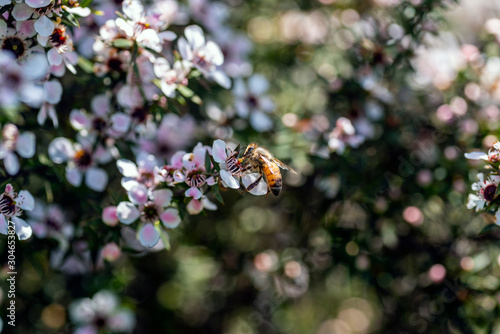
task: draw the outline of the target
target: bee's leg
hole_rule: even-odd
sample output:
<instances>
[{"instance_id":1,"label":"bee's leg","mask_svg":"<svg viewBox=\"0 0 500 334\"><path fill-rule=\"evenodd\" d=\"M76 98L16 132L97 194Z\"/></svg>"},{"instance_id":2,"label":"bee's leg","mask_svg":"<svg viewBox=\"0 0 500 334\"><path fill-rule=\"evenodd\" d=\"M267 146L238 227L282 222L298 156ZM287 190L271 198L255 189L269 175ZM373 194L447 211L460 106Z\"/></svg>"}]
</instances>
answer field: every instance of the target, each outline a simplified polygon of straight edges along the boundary
<instances>
[{"instance_id":1,"label":"bee's leg","mask_svg":"<svg viewBox=\"0 0 500 334\"><path fill-rule=\"evenodd\" d=\"M253 189L257 186L262 179L262 174L260 177L255 180L257 181L255 181L246 188L245 192L251 191Z\"/></svg>"},{"instance_id":2,"label":"bee's leg","mask_svg":"<svg viewBox=\"0 0 500 334\"><path fill-rule=\"evenodd\" d=\"M247 165L249 166L246 166L237 172L238 173L233 174L234 176L241 177L247 172L253 169L254 167L251 165Z\"/></svg>"}]
</instances>

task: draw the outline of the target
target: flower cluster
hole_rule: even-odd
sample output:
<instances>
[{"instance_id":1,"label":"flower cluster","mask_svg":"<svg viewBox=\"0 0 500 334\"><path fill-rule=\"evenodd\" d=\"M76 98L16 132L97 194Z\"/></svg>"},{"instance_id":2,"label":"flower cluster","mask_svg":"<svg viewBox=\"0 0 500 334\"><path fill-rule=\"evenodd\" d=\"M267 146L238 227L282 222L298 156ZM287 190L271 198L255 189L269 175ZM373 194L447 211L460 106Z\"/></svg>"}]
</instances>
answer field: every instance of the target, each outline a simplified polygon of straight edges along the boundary
<instances>
[{"instance_id":1,"label":"flower cluster","mask_svg":"<svg viewBox=\"0 0 500 334\"><path fill-rule=\"evenodd\" d=\"M62 86L56 77L62 77L65 73L66 68L76 74L75 66L79 57L74 51L72 38L68 31L68 27L62 22L70 22L77 26L76 17L86 17L91 13L90 9L80 7L78 1L72 1L66 5L59 1L48 0L34 1L27 1L1 1L3 18L0 22L0 37L1 63L8 61L16 64L1 73L4 79L0 85L1 98L0 107L5 108L18 106L20 101L32 108L40 108L37 119L39 124L44 124L47 116L51 118L55 126L59 125L54 106L61 100ZM33 88L28 96L27 88Z\"/></svg>"},{"instance_id":2,"label":"flower cluster","mask_svg":"<svg viewBox=\"0 0 500 334\"><path fill-rule=\"evenodd\" d=\"M255 173L242 159L238 159L239 150L231 151L223 140L215 140L211 148L198 143L191 152L179 151L172 155L167 165L161 165L154 155L144 153L138 154L136 163L126 159L118 159L117 164L118 169L123 176L121 183L122 187L127 191L128 201L123 201L114 206L103 208L102 221L109 226L116 226L118 222L134 227L138 222L137 231L137 237L142 246L152 248L161 240L164 246L169 247L168 230L177 228L182 221L182 211L195 216L205 210L216 210L217 206L209 199L210 195L223 202L219 189L245 189L259 179L258 184L248 191L253 195L263 195L268 193L268 187L266 182L259 173Z\"/></svg>"},{"instance_id":3,"label":"flower cluster","mask_svg":"<svg viewBox=\"0 0 500 334\"><path fill-rule=\"evenodd\" d=\"M484 173L478 173L477 175L478 181L473 183L471 187L474 193L469 194L467 206L468 209L475 209L476 212L490 212L495 214L496 224L500 225L500 208L497 202L499 192L498 187L500 183L500 176L498 173L498 169L500 165L499 155L500 153L500 142L496 142L489 150L488 154L481 152L474 152L466 153L465 158L473 160L485 160L493 170L485 177Z\"/></svg>"}]
</instances>

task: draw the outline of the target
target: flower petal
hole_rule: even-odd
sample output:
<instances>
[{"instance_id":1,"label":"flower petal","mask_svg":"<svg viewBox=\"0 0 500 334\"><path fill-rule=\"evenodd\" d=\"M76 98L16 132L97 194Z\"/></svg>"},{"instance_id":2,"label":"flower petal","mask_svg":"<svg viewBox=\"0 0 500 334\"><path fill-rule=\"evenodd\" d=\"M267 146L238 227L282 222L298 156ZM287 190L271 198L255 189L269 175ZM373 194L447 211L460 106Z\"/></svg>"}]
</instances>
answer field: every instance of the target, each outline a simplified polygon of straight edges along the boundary
<instances>
[{"instance_id":1,"label":"flower petal","mask_svg":"<svg viewBox=\"0 0 500 334\"><path fill-rule=\"evenodd\" d=\"M119 220L117 214L117 207L115 206L111 206L104 208L104 209L102 213L102 219L105 224L109 226L115 226L118 224Z\"/></svg>"},{"instance_id":2,"label":"flower petal","mask_svg":"<svg viewBox=\"0 0 500 334\"><path fill-rule=\"evenodd\" d=\"M164 211L164 212L160 214L160 219L165 227L170 228L172 229L177 227L181 222L181 218L180 218L178 210L175 208L169 208Z\"/></svg>"},{"instance_id":3,"label":"flower petal","mask_svg":"<svg viewBox=\"0 0 500 334\"><path fill-rule=\"evenodd\" d=\"M172 190L168 189L160 189L158 190L152 191L152 195L151 197L158 206L165 207L169 205L170 205L172 198L173 194Z\"/></svg>"},{"instance_id":4,"label":"flower petal","mask_svg":"<svg viewBox=\"0 0 500 334\"><path fill-rule=\"evenodd\" d=\"M218 139L213 142L212 151L212 155L215 161L219 163L225 162L227 159L226 147L226 143L222 140Z\"/></svg>"},{"instance_id":5,"label":"flower petal","mask_svg":"<svg viewBox=\"0 0 500 334\"><path fill-rule=\"evenodd\" d=\"M483 152L470 152L464 154L465 158L475 160L488 160L488 154L487 154Z\"/></svg>"},{"instance_id":6,"label":"flower petal","mask_svg":"<svg viewBox=\"0 0 500 334\"><path fill-rule=\"evenodd\" d=\"M203 209L203 206L201 201L196 199L192 199L188 204L187 207L187 211L192 215L196 215L200 213Z\"/></svg>"},{"instance_id":7,"label":"flower petal","mask_svg":"<svg viewBox=\"0 0 500 334\"><path fill-rule=\"evenodd\" d=\"M268 91L269 87L269 83L267 79L262 75L258 74L253 74L248 80L248 85L250 92L258 96Z\"/></svg>"},{"instance_id":8,"label":"flower petal","mask_svg":"<svg viewBox=\"0 0 500 334\"><path fill-rule=\"evenodd\" d=\"M96 167L92 168L91 168L86 171L85 182L88 188L92 189L92 190L100 192L104 191L108 183L108 176L105 170L104 170L100 168L94 168Z\"/></svg>"},{"instance_id":9,"label":"flower petal","mask_svg":"<svg viewBox=\"0 0 500 334\"><path fill-rule=\"evenodd\" d=\"M18 236L19 240L25 240L31 237L32 233L32 229L30 225L28 224L22 219L18 217L13 217L12 220L14 222L15 226L16 233Z\"/></svg>"},{"instance_id":10,"label":"flower petal","mask_svg":"<svg viewBox=\"0 0 500 334\"><path fill-rule=\"evenodd\" d=\"M53 140L49 145L48 150L49 156L53 162L58 164L66 162L68 159L74 155L74 151L73 146L70 141L66 138L62 137L58 137Z\"/></svg>"},{"instance_id":11,"label":"flower petal","mask_svg":"<svg viewBox=\"0 0 500 334\"><path fill-rule=\"evenodd\" d=\"M25 0L25 3L31 7L34 8L39 8L48 6L50 4L51 0Z\"/></svg>"},{"instance_id":12,"label":"flower petal","mask_svg":"<svg viewBox=\"0 0 500 334\"><path fill-rule=\"evenodd\" d=\"M159 233L156 229L153 224L149 223L147 223L139 230L138 234L138 238L140 242L143 246L151 248L157 244L160 238L160 234Z\"/></svg>"},{"instance_id":13,"label":"flower petal","mask_svg":"<svg viewBox=\"0 0 500 334\"><path fill-rule=\"evenodd\" d=\"M15 154L11 152L8 152L5 157L4 159L4 163L5 169L9 175L13 175L17 174L20 168L19 160Z\"/></svg>"},{"instance_id":14,"label":"flower petal","mask_svg":"<svg viewBox=\"0 0 500 334\"><path fill-rule=\"evenodd\" d=\"M225 170L221 170L220 173L220 175L222 179L226 184L229 187L233 189L239 189L240 187L240 185L238 181L232 174Z\"/></svg>"},{"instance_id":15,"label":"flower petal","mask_svg":"<svg viewBox=\"0 0 500 334\"><path fill-rule=\"evenodd\" d=\"M263 132L271 130L273 127L273 123L270 117L266 114L260 111L254 111L250 116L250 122L253 128L259 132Z\"/></svg>"},{"instance_id":16,"label":"flower petal","mask_svg":"<svg viewBox=\"0 0 500 334\"><path fill-rule=\"evenodd\" d=\"M197 188L195 187L191 187L185 191L185 196L188 197L193 197L193 198L197 199L201 198L202 194L202 192Z\"/></svg>"},{"instance_id":17,"label":"flower petal","mask_svg":"<svg viewBox=\"0 0 500 334\"><path fill-rule=\"evenodd\" d=\"M258 196L261 195L266 195L268 190L266 181L262 178L258 185L248 192L252 194ZM242 178L242 182L246 188L257 180L260 176L260 174L256 173L252 173L250 174L244 175Z\"/></svg>"},{"instance_id":18,"label":"flower petal","mask_svg":"<svg viewBox=\"0 0 500 334\"><path fill-rule=\"evenodd\" d=\"M135 205L129 202L120 202L117 207L116 212L118 218L121 223L128 225L132 223L137 220L140 216L140 212Z\"/></svg>"},{"instance_id":19,"label":"flower petal","mask_svg":"<svg viewBox=\"0 0 500 334\"><path fill-rule=\"evenodd\" d=\"M6 218L2 215L0 213L0 233L6 235L8 234L8 227Z\"/></svg>"},{"instance_id":20,"label":"flower petal","mask_svg":"<svg viewBox=\"0 0 500 334\"><path fill-rule=\"evenodd\" d=\"M63 59L61 55L56 48L51 48L47 53L47 57L49 64L53 66L57 66L62 64Z\"/></svg>"},{"instance_id":21,"label":"flower petal","mask_svg":"<svg viewBox=\"0 0 500 334\"><path fill-rule=\"evenodd\" d=\"M203 45L205 44L205 39L203 31L199 26L195 25L191 25L191 26L186 27L184 33L188 42L191 47L195 50L199 48Z\"/></svg>"},{"instance_id":22,"label":"flower petal","mask_svg":"<svg viewBox=\"0 0 500 334\"><path fill-rule=\"evenodd\" d=\"M119 113L115 113L111 116L112 128L112 129L119 133L123 133L127 132L130 126L131 120L130 116L124 113L118 112Z\"/></svg>"},{"instance_id":23,"label":"flower petal","mask_svg":"<svg viewBox=\"0 0 500 334\"><path fill-rule=\"evenodd\" d=\"M55 26L54 22L44 15L42 15L34 24L35 30L42 36L46 37L51 36L54 31Z\"/></svg>"},{"instance_id":24,"label":"flower petal","mask_svg":"<svg viewBox=\"0 0 500 334\"><path fill-rule=\"evenodd\" d=\"M24 210L29 211L33 210L35 207L35 200L31 193L29 191L25 190L21 190L19 193L17 198L19 198L22 203L20 204L20 208Z\"/></svg>"},{"instance_id":25,"label":"flower petal","mask_svg":"<svg viewBox=\"0 0 500 334\"><path fill-rule=\"evenodd\" d=\"M91 121L87 114L81 109L73 109L70 114L69 119L70 119L70 123L75 130L80 130L89 129L91 124Z\"/></svg>"},{"instance_id":26,"label":"flower petal","mask_svg":"<svg viewBox=\"0 0 500 334\"><path fill-rule=\"evenodd\" d=\"M230 79L223 71L219 70L215 70L215 71L211 73L210 77L222 87L226 89L230 89L231 87L231 81Z\"/></svg>"},{"instance_id":27,"label":"flower petal","mask_svg":"<svg viewBox=\"0 0 500 334\"><path fill-rule=\"evenodd\" d=\"M81 184L83 176L81 172L78 168L74 167L67 166L66 169L66 178L70 184L78 188Z\"/></svg>"},{"instance_id":28,"label":"flower petal","mask_svg":"<svg viewBox=\"0 0 500 334\"><path fill-rule=\"evenodd\" d=\"M118 160L117 160L116 164L121 174L126 177L130 177L135 178L139 176L139 173L137 167L135 163L129 160L125 159L120 159Z\"/></svg>"},{"instance_id":29,"label":"flower petal","mask_svg":"<svg viewBox=\"0 0 500 334\"><path fill-rule=\"evenodd\" d=\"M24 21L30 18L34 11L31 7L23 3L17 3L12 11L12 15L16 21Z\"/></svg>"},{"instance_id":30,"label":"flower petal","mask_svg":"<svg viewBox=\"0 0 500 334\"><path fill-rule=\"evenodd\" d=\"M209 200L208 199L207 197L203 197L201 200L202 204L205 209L213 211L217 210L217 205Z\"/></svg>"},{"instance_id":31,"label":"flower petal","mask_svg":"<svg viewBox=\"0 0 500 334\"><path fill-rule=\"evenodd\" d=\"M55 104L59 103L62 95L63 90L62 86L60 82L56 80L50 80L52 81L47 81L44 83L45 99L48 103Z\"/></svg>"},{"instance_id":32,"label":"flower petal","mask_svg":"<svg viewBox=\"0 0 500 334\"><path fill-rule=\"evenodd\" d=\"M31 132L25 132L19 136L16 145L16 149L20 156L24 158L30 158L34 156L35 152L35 135Z\"/></svg>"},{"instance_id":33,"label":"flower petal","mask_svg":"<svg viewBox=\"0 0 500 334\"><path fill-rule=\"evenodd\" d=\"M145 204L148 200L148 191L147 187L142 184L138 183L136 185L132 187L128 193L128 197L131 202L138 205L143 204Z\"/></svg>"}]
</instances>

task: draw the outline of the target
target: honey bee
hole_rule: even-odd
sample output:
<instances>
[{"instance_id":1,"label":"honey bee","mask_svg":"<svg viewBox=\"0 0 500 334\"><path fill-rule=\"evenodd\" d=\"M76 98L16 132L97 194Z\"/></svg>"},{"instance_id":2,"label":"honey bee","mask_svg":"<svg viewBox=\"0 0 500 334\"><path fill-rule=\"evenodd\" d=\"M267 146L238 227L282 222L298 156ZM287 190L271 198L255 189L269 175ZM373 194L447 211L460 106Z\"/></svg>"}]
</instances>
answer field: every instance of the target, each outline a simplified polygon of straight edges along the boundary
<instances>
[{"instance_id":1,"label":"honey bee","mask_svg":"<svg viewBox=\"0 0 500 334\"><path fill-rule=\"evenodd\" d=\"M261 176L246 188L246 191L249 191L256 187L263 177L267 184L268 190L267 195L270 191L276 196L278 196L282 188L282 178L280 168L288 170L291 172L296 174L296 172L290 167L274 157L270 152L254 143L250 143L247 147L242 157L238 160L241 171L257 171Z\"/></svg>"}]
</instances>

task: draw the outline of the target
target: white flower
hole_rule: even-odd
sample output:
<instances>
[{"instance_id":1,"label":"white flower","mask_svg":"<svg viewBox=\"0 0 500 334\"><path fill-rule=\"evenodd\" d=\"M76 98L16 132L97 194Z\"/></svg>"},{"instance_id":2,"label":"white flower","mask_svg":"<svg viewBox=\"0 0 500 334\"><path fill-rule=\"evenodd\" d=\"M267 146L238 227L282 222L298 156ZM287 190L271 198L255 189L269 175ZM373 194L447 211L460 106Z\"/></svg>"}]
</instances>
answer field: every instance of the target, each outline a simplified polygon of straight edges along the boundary
<instances>
[{"instance_id":1,"label":"white flower","mask_svg":"<svg viewBox=\"0 0 500 334\"><path fill-rule=\"evenodd\" d=\"M233 90L233 94L235 97L235 108L238 116L250 119L250 123L255 130L262 132L271 130L273 126L273 122L268 114L274 111L275 106L271 98L264 94L269 90L269 83L265 77L259 74L255 74L248 79L248 88L245 84L242 79L238 79L235 83Z\"/></svg>"},{"instance_id":2,"label":"white flower","mask_svg":"<svg viewBox=\"0 0 500 334\"><path fill-rule=\"evenodd\" d=\"M187 211L192 215L196 215L203 211L203 209L211 210L212 211L217 210L217 205L212 202L205 196L203 196L199 199L194 198L188 203L187 207Z\"/></svg>"},{"instance_id":3,"label":"white flower","mask_svg":"<svg viewBox=\"0 0 500 334\"><path fill-rule=\"evenodd\" d=\"M470 209L476 208L476 211L482 210L484 207L496 198L496 193L498 186L500 182L500 175L490 175L486 180L483 173L478 173L477 176L479 181L472 184L472 190L477 192L474 194L469 194L467 208Z\"/></svg>"},{"instance_id":4,"label":"white flower","mask_svg":"<svg viewBox=\"0 0 500 334\"><path fill-rule=\"evenodd\" d=\"M96 166L98 162L102 163L106 162L109 158L108 152L102 148L93 150L92 143L80 137L80 142L72 144L67 138L62 137L58 137L51 142L48 149L49 156L51 160L58 164L67 162L66 171L66 178L71 185L78 187L81 185L84 175L85 177L85 183L87 187L95 191L101 192L105 190L108 182L108 176L105 170Z\"/></svg>"},{"instance_id":5,"label":"white flower","mask_svg":"<svg viewBox=\"0 0 500 334\"><path fill-rule=\"evenodd\" d=\"M0 160L3 160L5 168L8 174L13 175L17 174L20 168L18 157L14 152L17 152L19 156L26 158L30 158L34 156L36 147L35 142L35 136L33 133L29 132L20 133L16 126L12 124L8 124L4 126L2 133L2 142L0 142Z\"/></svg>"},{"instance_id":6,"label":"white flower","mask_svg":"<svg viewBox=\"0 0 500 334\"><path fill-rule=\"evenodd\" d=\"M237 158L237 152L230 151L230 155L228 157L227 151L228 149L226 143L222 140L218 139L214 141L212 149L212 155L215 162L219 163L221 169L220 172L221 179L223 180L224 184L233 189L240 189L239 177L237 176L241 171L241 167L240 163ZM228 171L228 163L231 168Z\"/></svg>"},{"instance_id":7,"label":"white flower","mask_svg":"<svg viewBox=\"0 0 500 334\"><path fill-rule=\"evenodd\" d=\"M127 332L131 332L135 326L136 321L132 311L119 305L119 301L116 295L110 291L102 290L94 295L92 299L88 298L80 299L73 302L69 305L69 314L72 321L76 323L78 327L76 328L75 333L97 333L98 331Z\"/></svg>"},{"instance_id":8,"label":"white flower","mask_svg":"<svg viewBox=\"0 0 500 334\"><path fill-rule=\"evenodd\" d=\"M219 47L215 42L211 41L206 42L204 34L201 28L195 25L187 26L184 32L185 36L180 38L178 42L178 48L182 58L189 61L206 77L215 80L218 84L227 89L231 87L231 82L227 75L216 67L223 65L224 57Z\"/></svg>"},{"instance_id":9,"label":"white flower","mask_svg":"<svg viewBox=\"0 0 500 334\"><path fill-rule=\"evenodd\" d=\"M161 229L156 227L156 223L160 220L165 228L175 228L179 225L181 221L179 213L177 209L170 206L173 194L173 192L169 189L148 190L143 184L137 183L128 190L129 202L122 202L117 206L116 213L120 222L127 225L131 224L139 219L144 223L138 231L138 238L141 244L146 247L154 247L160 239L160 233L164 233Z\"/></svg>"},{"instance_id":10,"label":"white flower","mask_svg":"<svg viewBox=\"0 0 500 334\"><path fill-rule=\"evenodd\" d=\"M120 173L124 176L121 181L122 187L128 191L138 183L144 184L147 188L151 188L158 184L161 180L160 176L160 172L157 159L153 156L144 152L137 153L137 165L132 161L125 159L119 159L116 164Z\"/></svg>"},{"instance_id":11,"label":"white flower","mask_svg":"<svg viewBox=\"0 0 500 334\"><path fill-rule=\"evenodd\" d=\"M63 212L59 206L55 205L51 205L45 206L40 200L36 200L35 208L30 212L28 214L28 224L32 227L33 231L38 238L53 238L62 241L61 239L69 239L73 235L74 229L72 224L67 221Z\"/></svg>"},{"instance_id":12,"label":"white flower","mask_svg":"<svg viewBox=\"0 0 500 334\"><path fill-rule=\"evenodd\" d=\"M28 191L24 190L21 191L17 194L11 184L7 184L4 193L0 194L0 233L7 235L8 233L8 220L10 219L14 223L15 231L18 236L19 240L25 240L31 237L32 233L32 228L28 223L19 217L23 210L32 211L36 205L33 196Z\"/></svg>"},{"instance_id":13,"label":"white flower","mask_svg":"<svg viewBox=\"0 0 500 334\"><path fill-rule=\"evenodd\" d=\"M158 58L154 64L154 72L156 76L160 79L160 87L163 93L168 97L175 97L175 91L179 85L187 85L187 76L191 68L191 66L189 62L185 60L175 62L172 69L169 63L165 58Z\"/></svg>"}]
</instances>

